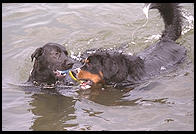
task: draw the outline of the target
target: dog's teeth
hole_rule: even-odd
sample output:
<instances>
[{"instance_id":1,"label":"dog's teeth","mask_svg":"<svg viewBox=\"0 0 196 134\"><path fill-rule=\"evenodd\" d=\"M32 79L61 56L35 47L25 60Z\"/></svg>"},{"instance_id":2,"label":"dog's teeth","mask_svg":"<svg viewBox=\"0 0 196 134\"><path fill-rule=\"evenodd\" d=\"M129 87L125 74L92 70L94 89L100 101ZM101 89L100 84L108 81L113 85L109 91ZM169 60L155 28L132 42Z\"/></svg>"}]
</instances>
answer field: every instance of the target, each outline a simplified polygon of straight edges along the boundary
<instances>
[{"instance_id":1,"label":"dog's teeth","mask_svg":"<svg viewBox=\"0 0 196 134\"><path fill-rule=\"evenodd\" d=\"M79 68L76 69L77 73L79 73L81 69Z\"/></svg>"},{"instance_id":2,"label":"dog's teeth","mask_svg":"<svg viewBox=\"0 0 196 134\"><path fill-rule=\"evenodd\" d=\"M83 85L82 84L81 89L85 90L83 89L88 89L92 87L89 85Z\"/></svg>"}]
</instances>

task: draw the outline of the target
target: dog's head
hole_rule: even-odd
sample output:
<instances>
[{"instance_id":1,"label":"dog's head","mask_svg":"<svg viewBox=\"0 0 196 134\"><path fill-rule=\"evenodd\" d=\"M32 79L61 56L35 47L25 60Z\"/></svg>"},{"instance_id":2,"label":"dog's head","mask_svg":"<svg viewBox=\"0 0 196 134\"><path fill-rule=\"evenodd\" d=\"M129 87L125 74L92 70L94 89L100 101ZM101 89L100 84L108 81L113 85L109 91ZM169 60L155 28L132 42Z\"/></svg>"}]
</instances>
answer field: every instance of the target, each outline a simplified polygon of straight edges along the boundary
<instances>
[{"instance_id":1,"label":"dog's head","mask_svg":"<svg viewBox=\"0 0 196 134\"><path fill-rule=\"evenodd\" d=\"M84 60L84 64L79 70L78 68L77 77L78 79L83 80L91 81L92 85L95 85L100 83L105 84L103 83L119 82L125 79L128 73L127 74L128 69L126 65L126 62L123 56L119 54L115 55L111 55L103 53L104 54L93 54Z\"/></svg>"},{"instance_id":2,"label":"dog's head","mask_svg":"<svg viewBox=\"0 0 196 134\"><path fill-rule=\"evenodd\" d=\"M31 81L35 81L39 83L40 83L44 82L48 84L55 83L56 81L56 76L54 73L54 71L59 70L64 70L71 69L73 65L73 62L71 58L69 56L68 58L68 53L66 49L62 46L58 44L54 43L48 43L42 47L36 49L32 55L31 56L32 62L35 58L33 69L29 80Z\"/></svg>"}]
</instances>

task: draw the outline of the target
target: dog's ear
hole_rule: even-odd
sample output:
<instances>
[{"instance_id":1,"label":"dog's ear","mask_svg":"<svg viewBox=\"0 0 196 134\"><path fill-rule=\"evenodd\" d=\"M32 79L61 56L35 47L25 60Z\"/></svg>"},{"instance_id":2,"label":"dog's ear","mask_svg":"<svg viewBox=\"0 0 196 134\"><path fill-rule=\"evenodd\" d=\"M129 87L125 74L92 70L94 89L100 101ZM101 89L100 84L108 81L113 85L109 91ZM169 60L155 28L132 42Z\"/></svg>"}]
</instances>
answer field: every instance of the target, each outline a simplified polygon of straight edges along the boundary
<instances>
[{"instance_id":1,"label":"dog's ear","mask_svg":"<svg viewBox=\"0 0 196 134\"><path fill-rule=\"evenodd\" d=\"M119 69L117 63L109 58L105 58L107 59L103 59L102 63L103 65L103 71L102 69L105 78L107 79L111 79L111 77L119 71Z\"/></svg>"},{"instance_id":2,"label":"dog's ear","mask_svg":"<svg viewBox=\"0 0 196 134\"><path fill-rule=\"evenodd\" d=\"M31 56L31 61L33 61L34 57L36 59L40 56L41 56L43 52L43 48L41 47L39 48L37 48Z\"/></svg>"}]
</instances>

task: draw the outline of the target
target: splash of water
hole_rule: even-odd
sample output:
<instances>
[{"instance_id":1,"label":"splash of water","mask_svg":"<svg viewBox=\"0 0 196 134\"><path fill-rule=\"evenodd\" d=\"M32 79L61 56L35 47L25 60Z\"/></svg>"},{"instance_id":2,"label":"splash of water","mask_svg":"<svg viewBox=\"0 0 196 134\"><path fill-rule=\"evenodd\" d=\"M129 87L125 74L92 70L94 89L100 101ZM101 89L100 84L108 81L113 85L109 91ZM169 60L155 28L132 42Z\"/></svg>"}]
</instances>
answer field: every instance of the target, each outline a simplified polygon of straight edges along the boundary
<instances>
[{"instance_id":1,"label":"splash of water","mask_svg":"<svg viewBox=\"0 0 196 134\"><path fill-rule=\"evenodd\" d=\"M136 44L134 41L134 35L136 31L145 26L146 26L146 25L148 22L148 13L150 5L149 3L148 5L143 8L143 13L145 14L146 18L146 22L141 26L135 29L133 33L132 34L132 42L130 43L135 44Z\"/></svg>"}]
</instances>

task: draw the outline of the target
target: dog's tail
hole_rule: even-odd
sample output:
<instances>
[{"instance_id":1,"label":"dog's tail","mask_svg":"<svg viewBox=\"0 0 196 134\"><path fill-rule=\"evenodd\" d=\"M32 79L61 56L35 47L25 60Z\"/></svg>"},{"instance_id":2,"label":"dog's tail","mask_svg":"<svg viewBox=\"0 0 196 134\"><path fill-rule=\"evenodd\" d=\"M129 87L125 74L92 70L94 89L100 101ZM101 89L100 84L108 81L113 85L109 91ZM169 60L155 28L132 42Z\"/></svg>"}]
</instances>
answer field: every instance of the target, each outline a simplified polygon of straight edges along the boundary
<instances>
[{"instance_id":1,"label":"dog's tail","mask_svg":"<svg viewBox=\"0 0 196 134\"><path fill-rule=\"evenodd\" d=\"M165 29L162 34L161 40L171 40L175 41L176 40L180 37L182 29L182 17L180 7L177 3L150 3L149 9L158 9L164 21L165 27Z\"/></svg>"}]
</instances>

